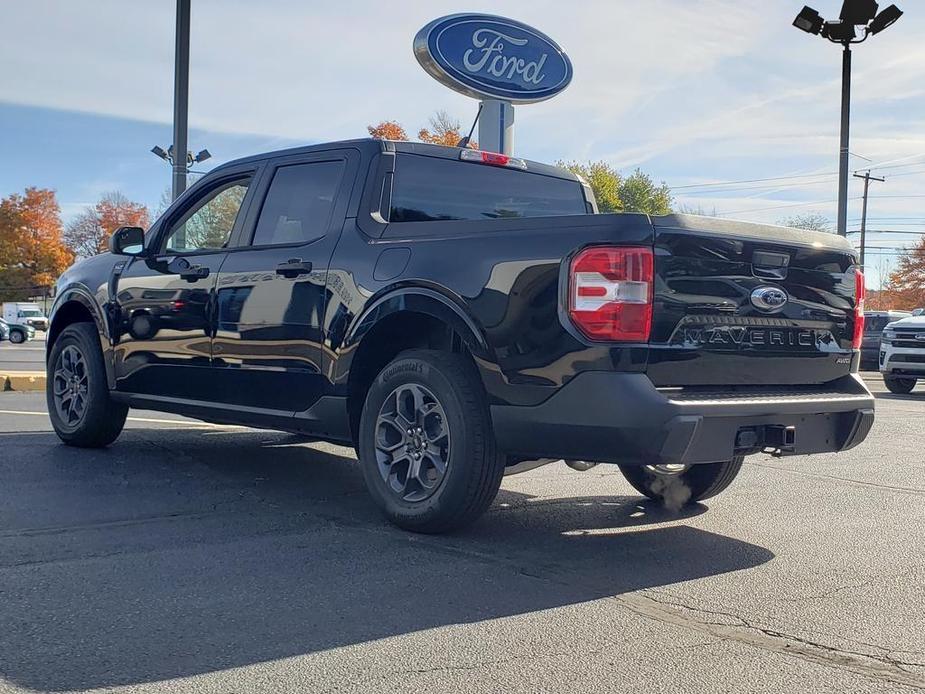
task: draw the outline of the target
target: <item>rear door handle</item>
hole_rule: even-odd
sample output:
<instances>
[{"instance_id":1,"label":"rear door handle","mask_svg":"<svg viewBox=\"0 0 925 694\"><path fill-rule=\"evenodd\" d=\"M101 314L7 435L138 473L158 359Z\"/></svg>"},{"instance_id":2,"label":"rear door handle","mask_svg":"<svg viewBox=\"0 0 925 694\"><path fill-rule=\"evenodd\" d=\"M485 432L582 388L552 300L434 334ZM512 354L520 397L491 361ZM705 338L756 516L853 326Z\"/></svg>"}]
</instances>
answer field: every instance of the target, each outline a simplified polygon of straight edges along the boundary
<instances>
[{"instance_id":1,"label":"rear door handle","mask_svg":"<svg viewBox=\"0 0 925 694\"><path fill-rule=\"evenodd\" d=\"M290 259L287 261L279 264L276 268L276 273L285 277L294 277L309 274L312 270L313 266L311 262L304 262L300 259Z\"/></svg>"}]
</instances>

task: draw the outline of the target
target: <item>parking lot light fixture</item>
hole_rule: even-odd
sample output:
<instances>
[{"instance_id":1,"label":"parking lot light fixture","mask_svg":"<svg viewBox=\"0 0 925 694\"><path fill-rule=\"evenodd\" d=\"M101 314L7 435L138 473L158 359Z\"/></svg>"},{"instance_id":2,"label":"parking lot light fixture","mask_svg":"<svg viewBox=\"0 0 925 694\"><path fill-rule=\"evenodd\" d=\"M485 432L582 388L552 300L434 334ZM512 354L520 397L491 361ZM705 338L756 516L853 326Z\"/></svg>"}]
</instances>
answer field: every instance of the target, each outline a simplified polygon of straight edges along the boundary
<instances>
[{"instance_id":1,"label":"parking lot light fixture","mask_svg":"<svg viewBox=\"0 0 925 694\"><path fill-rule=\"evenodd\" d=\"M793 22L794 26L808 34L821 35L824 39L843 45L842 76L842 94L837 232L842 236L847 236L847 221L849 166L850 95L851 85L852 44L861 43L871 36L881 32L896 22L904 13L895 5L891 5L878 14L879 4L876 0L845 0L838 20L825 21L814 8L805 6ZM862 29L862 35L858 39L858 28Z\"/></svg>"},{"instance_id":2,"label":"parking lot light fixture","mask_svg":"<svg viewBox=\"0 0 925 694\"><path fill-rule=\"evenodd\" d=\"M844 23L854 25L867 25L876 16L878 8L878 2L875 0L845 0L840 14L840 18Z\"/></svg>"},{"instance_id":3,"label":"parking lot light fixture","mask_svg":"<svg viewBox=\"0 0 925 694\"><path fill-rule=\"evenodd\" d=\"M833 42L842 43L853 41L857 36L854 24L839 20L833 21L825 22L822 32L823 37Z\"/></svg>"},{"instance_id":4,"label":"parking lot light fixture","mask_svg":"<svg viewBox=\"0 0 925 694\"><path fill-rule=\"evenodd\" d=\"M803 9L799 14L794 21L794 26L808 33L816 35L820 34L824 25L824 21L819 12L805 5Z\"/></svg>"},{"instance_id":5,"label":"parking lot light fixture","mask_svg":"<svg viewBox=\"0 0 925 694\"><path fill-rule=\"evenodd\" d=\"M872 35L878 34L899 20L903 13L895 4L890 6L877 15L868 28L869 33Z\"/></svg>"}]
</instances>

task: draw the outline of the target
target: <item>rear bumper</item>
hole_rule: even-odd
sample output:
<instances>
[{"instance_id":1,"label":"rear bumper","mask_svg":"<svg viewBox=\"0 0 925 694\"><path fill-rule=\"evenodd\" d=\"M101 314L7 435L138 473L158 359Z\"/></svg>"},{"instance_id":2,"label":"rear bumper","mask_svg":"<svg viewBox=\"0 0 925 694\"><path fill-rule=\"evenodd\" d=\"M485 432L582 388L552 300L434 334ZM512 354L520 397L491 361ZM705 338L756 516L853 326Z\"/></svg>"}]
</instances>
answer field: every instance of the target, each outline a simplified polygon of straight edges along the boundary
<instances>
[{"instance_id":1,"label":"rear bumper","mask_svg":"<svg viewBox=\"0 0 925 694\"><path fill-rule=\"evenodd\" d=\"M749 390L657 389L645 374L586 372L576 377L542 404L534 407L492 406L491 410L496 437L500 448L509 454L529 458L559 458L629 464L707 463L731 459L736 455L771 449L790 455L840 451L854 447L865 439L874 421L874 399L856 373L820 388L754 388Z\"/></svg>"}]
</instances>

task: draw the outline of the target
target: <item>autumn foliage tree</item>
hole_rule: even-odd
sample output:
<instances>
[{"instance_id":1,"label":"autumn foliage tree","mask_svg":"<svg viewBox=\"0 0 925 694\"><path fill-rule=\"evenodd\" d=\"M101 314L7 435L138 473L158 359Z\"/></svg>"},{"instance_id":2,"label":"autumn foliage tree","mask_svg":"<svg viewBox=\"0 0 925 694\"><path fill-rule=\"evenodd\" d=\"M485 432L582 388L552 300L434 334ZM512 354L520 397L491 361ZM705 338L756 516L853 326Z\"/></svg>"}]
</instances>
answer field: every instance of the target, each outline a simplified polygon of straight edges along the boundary
<instances>
[{"instance_id":1,"label":"autumn foliage tree","mask_svg":"<svg viewBox=\"0 0 925 694\"><path fill-rule=\"evenodd\" d=\"M418 132L418 140L428 143L456 147L463 137L460 122L450 116L444 111L437 111L429 120L429 128L421 128ZM367 127L368 132L373 138L401 141L411 140L405 129L397 122L393 120L387 120ZM470 142L469 146L477 149L477 142Z\"/></svg>"},{"instance_id":2,"label":"autumn foliage tree","mask_svg":"<svg viewBox=\"0 0 925 694\"><path fill-rule=\"evenodd\" d=\"M889 280L883 291L882 302L888 304L890 309L899 310L909 310L925 306L925 237L917 245L899 259L897 267L890 275Z\"/></svg>"},{"instance_id":3,"label":"autumn foliage tree","mask_svg":"<svg viewBox=\"0 0 925 694\"><path fill-rule=\"evenodd\" d=\"M34 288L50 286L73 260L73 254L63 242L60 212L54 191L31 187L25 189L23 194L13 194L0 201L0 297L7 299L25 298L34 292Z\"/></svg>"},{"instance_id":4,"label":"autumn foliage tree","mask_svg":"<svg viewBox=\"0 0 925 694\"><path fill-rule=\"evenodd\" d=\"M144 205L131 201L120 192L110 192L102 196L96 205L88 207L66 226L64 236L65 243L80 257L89 257L107 251L109 238L116 229L122 226L138 226L146 229L150 222L148 209Z\"/></svg>"}]
</instances>

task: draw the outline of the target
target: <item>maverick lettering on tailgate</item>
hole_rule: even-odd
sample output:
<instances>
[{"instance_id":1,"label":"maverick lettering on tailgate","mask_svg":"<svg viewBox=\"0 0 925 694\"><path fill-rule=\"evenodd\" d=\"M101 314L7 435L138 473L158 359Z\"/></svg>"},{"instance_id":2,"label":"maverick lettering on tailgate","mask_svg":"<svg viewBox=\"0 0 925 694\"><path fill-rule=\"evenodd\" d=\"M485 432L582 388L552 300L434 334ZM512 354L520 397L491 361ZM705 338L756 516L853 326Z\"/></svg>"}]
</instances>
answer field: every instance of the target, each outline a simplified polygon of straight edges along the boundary
<instances>
[{"instance_id":1,"label":"maverick lettering on tailgate","mask_svg":"<svg viewBox=\"0 0 925 694\"><path fill-rule=\"evenodd\" d=\"M684 346L692 348L703 347L738 350L753 349L794 349L802 351L829 351L839 348L830 331L826 330L795 328L778 328L735 326L715 326L707 327L689 326L683 328L676 336Z\"/></svg>"}]
</instances>

